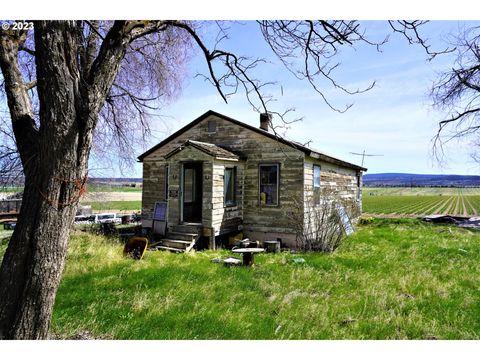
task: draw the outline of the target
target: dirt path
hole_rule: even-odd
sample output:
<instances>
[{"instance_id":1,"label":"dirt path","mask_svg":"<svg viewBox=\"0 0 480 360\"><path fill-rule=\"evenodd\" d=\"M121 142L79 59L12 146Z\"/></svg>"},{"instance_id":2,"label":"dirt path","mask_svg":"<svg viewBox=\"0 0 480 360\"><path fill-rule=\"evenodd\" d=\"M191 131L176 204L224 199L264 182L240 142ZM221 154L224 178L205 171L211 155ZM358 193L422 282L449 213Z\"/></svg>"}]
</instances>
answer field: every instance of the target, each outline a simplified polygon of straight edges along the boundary
<instances>
[{"instance_id":1,"label":"dirt path","mask_svg":"<svg viewBox=\"0 0 480 360\"><path fill-rule=\"evenodd\" d=\"M450 214L454 215L459 214L460 207L460 203L461 197L460 195L456 197L455 205L454 209L452 204L451 210L453 207L453 213Z\"/></svg>"},{"instance_id":2,"label":"dirt path","mask_svg":"<svg viewBox=\"0 0 480 360\"><path fill-rule=\"evenodd\" d=\"M465 198L466 197L462 196L462 204L463 212L463 216L468 216L468 212L467 207L465 203Z\"/></svg>"},{"instance_id":3,"label":"dirt path","mask_svg":"<svg viewBox=\"0 0 480 360\"><path fill-rule=\"evenodd\" d=\"M468 204L469 208L472 209L473 213L473 215L477 216L478 214L478 212L477 211L468 198L467 196L465 199Z\"/></svg>"}]
</instances>

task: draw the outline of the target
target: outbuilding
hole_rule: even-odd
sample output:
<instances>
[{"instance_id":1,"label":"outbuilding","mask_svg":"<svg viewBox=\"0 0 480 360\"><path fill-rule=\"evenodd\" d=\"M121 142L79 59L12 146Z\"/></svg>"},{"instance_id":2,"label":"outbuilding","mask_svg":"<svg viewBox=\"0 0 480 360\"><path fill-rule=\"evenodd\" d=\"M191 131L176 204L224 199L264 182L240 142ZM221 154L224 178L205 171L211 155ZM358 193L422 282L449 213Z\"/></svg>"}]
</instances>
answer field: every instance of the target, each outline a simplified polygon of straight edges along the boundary
<instances>
[{"instance_id":1,"label":"outbuilding","mask_svg":"<svg viewBox=\"0 0 480 360\"><path fill-rule=\"evenodd\" d=\"M215 238L241 231L244 237L261 242L268 240L279 240L286 246L295 247L297 234L286 219L286 213L302 204L302 211L306 213L320 201L321 188L327 188L361 212L362 174L367 169L312 149L301 144L281 137L271 131L271 117L267 114L260 114L259 128L210 110L138 157L143 164L142 225L148 227L153 226L155 204L164 203L167 233L177 234L177 238L182 239L181 233L194 234L208 238L209 248L215 248ZM350 217L356 216L346 211Z\"/></svg>"}]
</instances>

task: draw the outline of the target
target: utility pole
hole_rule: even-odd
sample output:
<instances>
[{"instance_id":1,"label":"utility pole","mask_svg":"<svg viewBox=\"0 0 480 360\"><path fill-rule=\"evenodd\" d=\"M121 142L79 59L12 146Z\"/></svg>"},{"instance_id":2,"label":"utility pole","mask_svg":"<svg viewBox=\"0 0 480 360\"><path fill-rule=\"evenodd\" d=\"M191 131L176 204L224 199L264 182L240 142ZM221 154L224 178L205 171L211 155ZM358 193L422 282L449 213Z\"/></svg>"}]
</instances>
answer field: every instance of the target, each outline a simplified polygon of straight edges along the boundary
<instances>
[{"instance_id":1,"label":"utility pole","mask_svg":"<svg viewBox=\"0 0 480 360\"><path fill-rule=\"evenodd\" d=\"M364 148L363 153L350 152L350 154L361 156L362 156L361 166L363 167L364 163L364 159L367 155L367 157L380 156L385 156L382 154L366 154Z\"/></svg>"}]
</instances>

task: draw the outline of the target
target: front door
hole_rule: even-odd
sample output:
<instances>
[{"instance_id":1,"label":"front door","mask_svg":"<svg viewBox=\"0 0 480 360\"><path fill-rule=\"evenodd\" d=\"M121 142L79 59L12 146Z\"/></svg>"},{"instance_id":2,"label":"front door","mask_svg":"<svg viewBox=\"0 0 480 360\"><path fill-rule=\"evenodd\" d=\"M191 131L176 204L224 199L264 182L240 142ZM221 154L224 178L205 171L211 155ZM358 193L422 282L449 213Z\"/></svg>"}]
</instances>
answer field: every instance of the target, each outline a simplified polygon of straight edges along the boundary
<instances>
[{"instance_id":1,"label":"front door","mask_svg":"<svg viewBox=\"0 0 480 360\"><path fill-rule=\"evenodd\" d=\"M202 163L195 162L195 163L183 163L182 200L182 208L183 222L197 223L201 223L202 219L202 196L203 192L202 185Z\"/></svg>"}]
</instances>

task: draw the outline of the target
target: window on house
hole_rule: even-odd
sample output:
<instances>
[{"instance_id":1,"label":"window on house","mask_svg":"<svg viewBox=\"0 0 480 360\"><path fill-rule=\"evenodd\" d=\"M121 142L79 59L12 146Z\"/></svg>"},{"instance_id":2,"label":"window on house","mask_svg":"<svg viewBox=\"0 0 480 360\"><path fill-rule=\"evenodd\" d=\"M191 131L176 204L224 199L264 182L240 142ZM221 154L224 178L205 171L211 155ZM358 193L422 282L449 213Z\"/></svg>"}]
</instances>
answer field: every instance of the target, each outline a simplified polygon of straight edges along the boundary
<instances>
[{"instance_id":1,"label":"window on house","mask_svg":"<svg viewBox=\"0 0 480 360\"><path fill-rule=\"evenodd\" d=\"M230 168L225 168L224 173L224 205L227 206L232 206L236 205L236 198L235 193L236 169L237 168L234 167Z\"/></svg>"},{"instance_id":2,"label":"window on house","mask_svg":"<svg viewBox=\"0 0 480 360\"><path fill-rule=\"evenodd\" d=\"M314 165L313 168L313 199L314 205L319 205L320 203L320 183L321 167L318 165Z\"/></svg>"},{"instance_id":3,"label":"window on house","mask_svg":"<svg viewBox=\"0 0 480 360\"><path fill-rule=\"evenodd\" d=\"M208 123L208 133L215 133L216 131L216 121L214 120L209 120Z\"/></svg>"},{"instance_id":4,"label":"window on house","mask_svg":"<svg viewBox=\"0 0 480 360\"><path fill-rule=\"evenodd\" d=\"M260 165L259 172L259 176L260 204L263 205L277 206L279 201L279 164L267 164L265 165Z\"/></svg>"}]
</instances>

